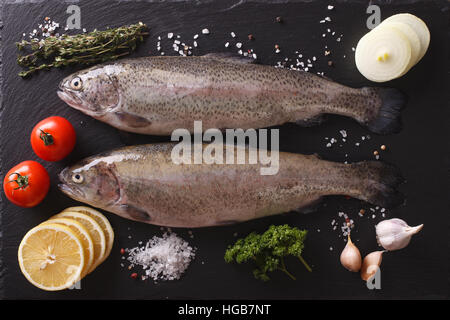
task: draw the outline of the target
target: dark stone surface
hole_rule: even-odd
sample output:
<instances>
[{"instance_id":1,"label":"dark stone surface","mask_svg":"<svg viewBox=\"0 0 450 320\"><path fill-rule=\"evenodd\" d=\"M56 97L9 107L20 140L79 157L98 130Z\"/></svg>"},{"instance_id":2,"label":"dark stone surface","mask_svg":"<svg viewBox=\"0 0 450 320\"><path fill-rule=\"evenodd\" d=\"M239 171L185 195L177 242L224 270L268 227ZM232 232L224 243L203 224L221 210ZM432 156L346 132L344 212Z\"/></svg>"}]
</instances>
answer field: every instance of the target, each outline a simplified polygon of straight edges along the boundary
<instances>
[{"instance_id":1,"label":"dark stone surface","mask_svg":"<svg viewBox=\"0 0 450 320\"><path fill-rule=\"evenodd\" d=\"M32 209L21 209L7 202L2 192L1 215L1 286L3 298L64 299L102 299L249 298L286 299L337 298L378 299L401 298L449 298L449 246L448 166L450 158L448 119L448 8L445 1L402 1L395 4L380 3L383 18L404 11L416 14L428 24L432 37L430 48L424 59L405 76L388 84L409 94L410 102L403 114L404 128L400 134L382 137L371 134L371 139L356 147L355 143L368 132L349 119L333 117L319 127L303 128L290 124L280 127L280 146L282 151L319 154L323 158L337 161L373 159L372 151L384 143L388 148L381 158L400 167L408 182L401 188L407 197L407 205L387 212L387 218L400 217L412 224L425 223L425 228L405 250L385 254L382 267L382 290L369 291L357 274L350 274L339 265L339 254L344 245L339 230L332 231L331 221L344 222L336 213L344 210L356 223L353 236L363 255L377 249L374 226L381 218L380 212L372 220L369 205L339 197L328 198L318 212L307 215L293 213L231 226L194 230L194 238L190 240L187 230L175 230L198 249L196 259L181 280L156 284L133 281L128 270L121 267L120 248L133 246L161 233L158 227L132 222L107 213L116 233L114 248L108 260L82 282L81 289L58 292L44 292L30 285L20 272L17 260L17 248L24 234L31 228L66 207L77 204L56 190L57 174L64 166L89 155L126 144L167 141L166 137L138 136L121 132L71 109L57 98L56 89L60 79L72 72L74 68L40 73L25 81L16 75L20 70L15 61L17 54L14 42L20 40L22 32L31 32L47 15L64 25L68 2L47 1L39 3L14 1L3 5L2 54L3 72L0 137L1 177L15 164L28 159L38 160L49 170L52 182L50 193L42 204ZM333 12L326 9L330 1L278 3L273 2L221 1L169 2L92 0L76 2L81 7L82 27L91 30L143 21L150 27L151 35L133 56L156 54L157 37L161 35L163 49L168 54L174 54L166 33L173 32L192 45L192 35L199 33L197 55L213 52L237 51L229 34L233 30L243 44L243 49L254 48L262 63L272 65L285 57L294 58L297 49L306 57L318 56L314 71L325 71L326 76L345 84L358 87L371 84L356 71L352 49L367 30L365 26L367 1L347 1L336 3ZM271 282L263 283L253 279L248 266L226 265L222 256L227 245L235 241L234 232L241 236L253 231L262 231L270 225L287 223L310 230L303 257L313 266L314 272L310 274L294 259L288 261L290 271L298 277L296 282L279 273L274 274ZM75 151L64 161L53 163L41 161L34 154L29 143L30 129L40 120L51 115L65 116L75 125L78 140ZM347 129L349 142L326 149L325 137L340 137L340 129ZM328 27L344 36L341 42L321 37ZM329 67L323 53L325 44L332 50L333 69ZM324 25L318 22L326 16L332 17L332 22ZM361 218L356 214L362 206L368 214ZM283 51L278 55L274 53L274 44L279 44ZM274 23L276 15L283 18L284 24ZM206 27L212 32L208 35L201 35L201 30ZM249 33L255 36L254 42L246 40ZM227 50L224 45L228 40L231 45Z\"/></svg>"}]
</instances>

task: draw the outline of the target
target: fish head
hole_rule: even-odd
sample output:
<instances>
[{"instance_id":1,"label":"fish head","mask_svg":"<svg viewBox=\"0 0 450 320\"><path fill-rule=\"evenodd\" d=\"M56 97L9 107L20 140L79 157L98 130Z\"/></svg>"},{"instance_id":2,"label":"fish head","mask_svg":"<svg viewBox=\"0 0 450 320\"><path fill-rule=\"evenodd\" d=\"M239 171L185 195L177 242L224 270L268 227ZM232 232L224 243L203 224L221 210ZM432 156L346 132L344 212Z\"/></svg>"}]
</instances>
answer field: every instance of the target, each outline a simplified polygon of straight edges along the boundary
<instances>
[{"instance_id":1,"label":"fish head","mask_svg":"<svg viewBox=\"0 0 450 320\"><path fill-rule=\"evenodd\" d=\"M102 116L119 104L120 100L120 96L117 84L117 77L108 69L108 65L103 67L94 67L71 75L63 79L59 84L58 97L72 107L89 115L97 118Z\"/></svg>"},{"instance_id":2,"label":"fish head","mask_svg":"<svg viewBox=\"0 0 450 320\"><path fill-rule=\"evenodd\" d=\"M101 161L97 158L92 159L88 158L70 167L67 167L60 172L59 177L61 183L58 186L61 191L68 196L78 201L90 204L94 206L103 208L112 206L120 200L120 186L117 178L115 174L115 165Z\"/></svg>"}]
</instances>

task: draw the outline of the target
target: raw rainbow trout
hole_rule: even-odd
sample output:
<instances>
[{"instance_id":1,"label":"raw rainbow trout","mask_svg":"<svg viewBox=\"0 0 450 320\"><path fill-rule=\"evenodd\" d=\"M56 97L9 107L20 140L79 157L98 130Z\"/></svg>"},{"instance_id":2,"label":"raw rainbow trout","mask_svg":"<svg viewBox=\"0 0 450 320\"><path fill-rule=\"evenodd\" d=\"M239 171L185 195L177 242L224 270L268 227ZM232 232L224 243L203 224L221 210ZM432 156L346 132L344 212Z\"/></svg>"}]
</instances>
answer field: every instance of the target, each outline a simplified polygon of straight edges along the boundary
<instances>
[{"instance_id":1,"label":"raw rainbow trout","mask_svg":"<svg viewBox=\"0 0 450 320\"><path fill-rule=\"evenodd\" d=\"M222 54L210 54L200 57L148 57L120 60L116 62L98 65L67 77L60 84L58 94L61 99L74 108L122 130L143 134L162 135L170 135L176 128L186 128L192 131L194 120L202 120L203 129L214 128L261 128L292 122L307 126L319 123L323 114L335 114L351 117L375 133L386 134L398 132L401 128L400 111L405 102L405 96L395 89L388 88L365 87L358 89L347 87L307 72L302 72L251 63L253 59L232 57Z\"/></svg>"},{"instance_id":2,"label":"raw rainbow trout","mask_svg":"<svg viewBox=\"0 0 450 320\"><path fill-rule=\"evenodd\" d=\"M389 208L403 203L403 196L396 189L397 185L402 182L401 176L395 167L378 161L372 161L349 164L338 163L322 160L316 156L285 153L279 153L279 172L275 175L260 175L261 164L176 164L172 161L171 152L175 144L168 143L125 147L88 158L73 166L64 169L59 176L61 181L60 190L74 199L117 214L125 218L157 225L188 228L222 225L245 221L300 209L306 210L326 195L346 195L363 200L378 206Z\"/></svg>"}]
</instances>

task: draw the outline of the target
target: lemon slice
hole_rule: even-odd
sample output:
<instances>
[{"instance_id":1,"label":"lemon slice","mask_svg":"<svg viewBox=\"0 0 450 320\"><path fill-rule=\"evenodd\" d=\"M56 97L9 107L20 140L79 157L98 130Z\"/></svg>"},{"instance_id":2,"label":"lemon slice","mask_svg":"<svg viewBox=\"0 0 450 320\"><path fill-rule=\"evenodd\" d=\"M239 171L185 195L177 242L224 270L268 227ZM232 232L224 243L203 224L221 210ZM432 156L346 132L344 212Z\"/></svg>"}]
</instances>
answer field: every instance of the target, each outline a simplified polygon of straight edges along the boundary
<instances>
[{"instance_id":1,"label":"lemon slice","mask_svg":"<svg viewBox=\"0 0 450 320\"><path fill-rule=\"evenodd\" d=\"M71 211L72 212L78 212L86 214L94 219L101 227L103 231L105 236L106 246L105 254L104 258L102 262L108 257L112 249L114 241L114 232L112 226L108 220L103 214L96 210L92 208L84 206L80 206L76 207L71 207L64 210L63 212Z\"/></svg>"},{"instance_id":2,"label":"lemon slice","mask_svg":"<svg viewBox=\"0 0 450 320\"><path fill-rule=\"evenodd\" d=\"M386 32L390 32L390 28L394 29L401 32L408 40L411 47L411 58L408 66L405 70L402 75L409 71L418 61L420 57L421 51L421 43L419 38L413 29L408 25L402 22L388 21L389 22L384 22L376 28L382 29L383 28L387 28Z\"/></svg>"},{"instance_id":3,"label":"lemon slice","mask_svg":"<svg viewBox=\"0 0 450 320\"><path fill-rule=\"evenodd\" d=\"M427 51L430 41L430 33L428 28L425 22L421 19L414 15L407 13L400 13L402 14L397 14L389 17L382 22L382 24L389 22L400 22L406 24L414 30L420 40L421 48L418 58L416 62L420 61Z\"/></svg>"},{"instance_id":4,"label":"lemon slice","mask_svg":"<svg viewBox=\"0 0 450 320\"><path fill-rule=\"evenodd\" d=\"M371 81L378 82L382 82L391 80L401 76L410 64L411 56L411 46L406 36L401 32L393 28L386 27L382 28L376 28L361 38L357 45L355 56L356 65L361 74Z\"/></svg>"},{"instance_id":5,"label":"lemon slice","mask_svg":"<svg viewBox=\"0 0 450 320\"><path fill-rule=\"evenodd\" d=\"M71 286L80 279L85 260L83 246L81 241L69 227L59 224L44 224L39 225L32 229L25 235L20 244L18 251L18 259L21 270L27 280L37 287L44 290L53 291L65 289Z\"/></svg>"},{"instance_id":6,"label":"lemon slice","mask_svg":"<svg viewBox=\"0 0 450 320\"><path fill-rule=\"evenodd\" d=\"M56 219L49 220L42 223L41 225L44 224L54 223L64 225L68 227L77 235L81 242L83 246L84 250L85 262L80 278L83 278L88 272L94 260L94 248L93 241L90 235L88 230L80 223L74 219L64 218L54 218Z\"/></svg>"},{"instance_id":7,"label":"lemon slice","mask_svg":"<svg viewBox=\"0 0 450 320\"><path fill-rule=\"evenodd\" d=\"M85 214L77 212L62 212L50 218L50 219L57 218L70 218L75 220L81 223L89 232L93 241L94 245L94 260L88 272L89 273L93 271L101 262L104 257L105 253L106 245L105 236L103 231L99 224L92 218Z\"/></svg>"}]
</instances>

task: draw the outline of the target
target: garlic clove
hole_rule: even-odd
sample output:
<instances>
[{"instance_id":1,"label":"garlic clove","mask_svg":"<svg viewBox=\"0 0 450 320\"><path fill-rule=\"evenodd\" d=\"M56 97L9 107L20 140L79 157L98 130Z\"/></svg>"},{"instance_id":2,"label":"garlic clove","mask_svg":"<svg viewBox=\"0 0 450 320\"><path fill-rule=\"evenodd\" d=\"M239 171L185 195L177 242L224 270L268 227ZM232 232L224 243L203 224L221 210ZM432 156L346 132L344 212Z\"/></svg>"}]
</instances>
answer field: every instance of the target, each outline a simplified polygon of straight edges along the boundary
<instances>
[{"instance_id":1,"label":"garlic clove","mask_svg":"<svg viewBox=\"0 0 450 320\"><path fill-rule=\"evenodd\" d=\"M349 233L347 243L340 256L340 261L343 266L348 270L352 272L358 272L360 269L362 264L362 260L361 255L359 249L355 246L353 242L351 240L350 235Z\"/></svg>"},{"instance_id":2,"label":"garlic clove","mask_svg":"<svg viewBox=\"0 0 450 320\"><path fill-rule=\"evenodd\" d=\"M376 235L378 244L388 251L392 251L401 249L406 247L409 243L411 239L412 235L416 234L423 228L423 224L415 227L410 227L406 222L402 220L397 218L382 221L376 225Z\"/></svg>"},{"instance_id":3,"label":"garlic clove","mask_svg":"<svg viewBox=\"0 0 450 320\"><path fill-rule=\"evenodd\" d=\"M422 230L423 226L423 224L413 227L409 227L409 225L406 229L406 233L407 232L412 235L416 234Z\"/></svg>"},{"instance_id":4,"label":"garlic clove","mask_svg":"<svg viewBox=\"0 0 450 320\"><path fill-rule=\"evenodd\" d=\"M362 280L366 281L370 279L376 273L380 266L382 261L382 255L385 251L376 251L367 255L364 259L362 263L361 271L360 273Z\"/></svg>"}]
</instances>

